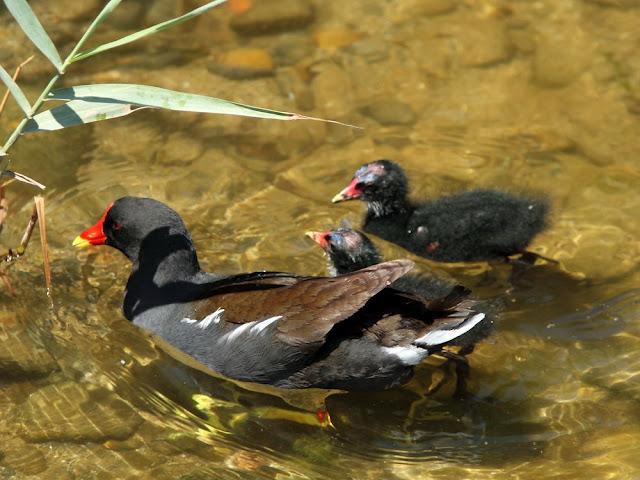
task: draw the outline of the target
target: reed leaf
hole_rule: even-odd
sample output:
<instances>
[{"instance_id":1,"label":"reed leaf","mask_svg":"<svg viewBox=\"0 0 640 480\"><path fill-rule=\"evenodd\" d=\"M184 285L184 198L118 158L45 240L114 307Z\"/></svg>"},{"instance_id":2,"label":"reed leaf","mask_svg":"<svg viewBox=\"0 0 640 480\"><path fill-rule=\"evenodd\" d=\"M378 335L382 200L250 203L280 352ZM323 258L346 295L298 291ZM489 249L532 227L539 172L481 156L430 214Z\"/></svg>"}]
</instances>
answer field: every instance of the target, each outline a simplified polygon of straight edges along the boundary
<instances>
[{"instance_id":1,"label":"reed leaf","mask_svg":"<svg viewBox=\"0 0 640 480\"><path fill-rule=\"evenodd\" d=\"M225 0L214 0L191 11L183 15L157 24L124 37L114 41L94 47L83 52L78 53L72 57L69 63L75 62L114 48L130 43L153 34L181 23L201 14L227 1Z\"/></svg>"},{"instance_id":2,"label":"reed leaf","mask_svg":"<svg viewBox=\"0 0 640 480\"><path fill-rule=\"evenodd\" d=\"M49 110L39 113L29 120L23 129L23 133L30 133L42 131L51 131L94 122L125 116L142 107L126 103L116 102L107 103L97 102L89 102L81 100L73 100Z\"/></svg>"},{"instance_id":3,"label":"reed leaf","mask_svg":"<svg viewBox=\"0 0 640 480\"><path fill-rule=\"evenodd\" d=\"M69 64L73 62L73 58L84 45L100 24L118 7L122 0L110 0L103 8L93 21L65 60L63 68L66 68Z\"/></svg>"},{"instance_id":4,"label":"reed leaf","mask_svg":"<svg viewBox=\"0 0 640 480\"><path fill-rule=\"evenodd\" d=\"M46 100L82 100L86 102L129 104L179 111L225 114L262 118L284 120L306 119L310 118L298 114L267 109L238 103L212 97L175 91L152 86L131 84L94 84L61 89L52 92Z\"/></svg>"},{"instance_id":5,"label":"reed leaf","mask_svg":"<svg viewBox=\"0 0 640 480\"><path fill-rule=\"evenodd\" d=\"M17 181L33 186L42 190L46 189L46 186L27 176L10 170L5 170L0 172L0 186L4 186L13 181Z\"/></svg>"},{"instance_id":6,"label":"reed leaf","mask_svg":"<svg viewBox=\"0 0 640 480\"><path fill-rule=\"evenodd\" d=\"M60 73L63 68L61 58L55 46L29 5L25 0L4 0L5 5L26 35L34 44L49 60L56 68Z\"/></svg>"},{"instance_id":7,"label":"reed leaf","mask_svg":"<svg viewBox=\"0 0 640 480\"><path fill-rule=\"evenodd\" d=\"M30 116L31 114L31 106L28 100L20 88L9 73L0 65L0 78L7 87L18 104L25 114L25 115Z\"/></svg>"}]
</instances>

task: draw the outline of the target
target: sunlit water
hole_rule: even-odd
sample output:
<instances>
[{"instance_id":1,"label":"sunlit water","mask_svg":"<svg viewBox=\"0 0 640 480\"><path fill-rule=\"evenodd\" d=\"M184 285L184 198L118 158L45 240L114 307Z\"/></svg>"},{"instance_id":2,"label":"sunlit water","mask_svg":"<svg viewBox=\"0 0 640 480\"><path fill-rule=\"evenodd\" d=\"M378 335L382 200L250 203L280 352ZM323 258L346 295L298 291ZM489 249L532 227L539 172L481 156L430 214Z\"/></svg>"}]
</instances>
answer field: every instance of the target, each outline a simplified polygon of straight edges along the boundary
<instances>
[{"instance_id":1,"label":"sunlit water","mask_svg":"<svg viewBox=\"0 0 640 480\"><path fill-rule=\"evenodd\" d=\"M637 478L640 474L640 243L640 116L640 9L634 0L552 1L359 0L350 2L316 1L313 22L301 29L260 36L239 36L229 29L230 9L218 8L199 21L71 68L66 83L116 82L145 83L345 121L364 127L364 131L312 122L273 122L193 114L144 111L123 119L20 139L14 150L14 168L47 184L47 217L53 266L53 308L45 295L36 238L27 256L10 269L15 296L0 288L0 478L104 479L345 478L405 479L514 478ZM535 241L532 250L559 260L561 265L540 265L516 277L504 264L442 265L415 258L419 266L473 287L477 295L503 305L492 336L472 353L467 399L453 400L454 371L437 392L431 392L444 375L436 360L420 368L416 378L402 390L354 395L332 392L289 393L230 382L198 370L122 318L120 302L129 267L120 254L107 248L75 252L69 243L77 233L95 221L108 202L124 194L152 196L177 208L191 229L203 264L210 270L233 272L268 269L323 274L326 262L302 232L361 219L361 204L329 204L359 164L381 157L393 158L407 166L416 196L429 196L480 186L547 193L553 205L552 227ZM32 2L61 50L66 51L99 2ZM272 54L276 67L271 77L236 80L214 73L219 55L238 47L256 47ZM103 40L175 14L191 2L122 2L123 13L98 33ZM17 244L30 210L31 189L12 185L10 221L0 239L6 247ZM0 17L0 62L9 69L33 52L5 14ZM32 99L49 76L45 60L37 59L21 77ZM17 110L11 104L0 121L5 133L13 125ZM324 404L331 415L332 426L320 422L313 411ZM387 258L408 254L379 241Z\"/></svg>"}]
</instances>

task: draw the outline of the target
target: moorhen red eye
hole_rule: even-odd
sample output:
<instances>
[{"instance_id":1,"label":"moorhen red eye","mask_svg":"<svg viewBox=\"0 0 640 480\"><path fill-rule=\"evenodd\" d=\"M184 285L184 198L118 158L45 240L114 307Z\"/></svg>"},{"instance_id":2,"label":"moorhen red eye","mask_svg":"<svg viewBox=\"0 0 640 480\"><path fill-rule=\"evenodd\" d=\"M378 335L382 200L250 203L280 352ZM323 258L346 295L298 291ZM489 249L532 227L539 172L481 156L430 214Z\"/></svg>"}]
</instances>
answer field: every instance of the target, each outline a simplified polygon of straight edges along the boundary
<instances>
[{"instance_id":1,"label":"moorhen red eye","mask_svg":"<svg viewBox=\"0 0 640 480\"><path fill-rule=\"evenodd\" d=\"M282 272L256 272L225 276L202 272L191 237L179 214L154 199L125 197L116 201L105 213L98 223L80 235L74 244L81 245L92 243L86 237L93 232L102 232L105 221L127 224L127 235L110 235L100 241L121 251L132 261L132 271L127 283L123 309L126 317L138 326L153 332L213 370L235 379L291 388L383 389L397 386L410 379L415 365L453 339L471 330L486 317L475 309L476 302L468 298L468 289L456 288L445 297L429 301L386 287L410 270L414 264L406 259L387 262L333 278L301 276Z\"/></svg>"},{"instance_id":2,"label":"moorhen red eye","mask_svg":"<svg viewBox=\"0 0 640 480\"><path fill-rule=\"evenodd\" d=\"M546 199L521 196L493 190L473 190L419 203L408 201L408 181L402 168L396 163L389 160L379 160L360 167L351 183L333 198L333 202L360 199L367 203L367 210L364 220L363 229L419 255L436 261L453 262L480 261L504 258L521 253L525 259L545 257L525 251L531 240L548 225L549 204ZM353 187L364 177L372 180L362 192Z\"/></svg>"}]
</instances>

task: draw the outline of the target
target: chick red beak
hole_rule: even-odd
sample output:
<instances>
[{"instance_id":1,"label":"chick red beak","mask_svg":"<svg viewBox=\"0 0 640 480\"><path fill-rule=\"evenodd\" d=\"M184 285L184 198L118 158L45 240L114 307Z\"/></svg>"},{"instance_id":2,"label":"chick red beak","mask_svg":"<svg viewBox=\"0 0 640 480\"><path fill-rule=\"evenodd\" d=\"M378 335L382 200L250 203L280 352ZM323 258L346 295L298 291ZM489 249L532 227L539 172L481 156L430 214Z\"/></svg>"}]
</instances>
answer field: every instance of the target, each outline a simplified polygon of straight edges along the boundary
<instances>
[{"instance_id":1,"label":"chick red beak","mask_svg":"<svg viewBox=\"0 0 640 480\"><path fill-rule=\"evenodd\" d=\"M362 191L355 186L359 183L358 177L354 177L348 186L341 191L332 198L332 203L336 203L340 202L359 198L362 194Z\"/></svg>"},{"instance_id":2,"label":"chick red beak","mask_svg":"<svg viewBox=\"0 0 640 480\"><path fill-rule=\"evenodd\" d=\"M112 208L113 204L112 202L106 209L98 222L84 231L74 239L72 246L79 248L83 248L92 245L102 245L106 243L107 238L104 232L104 223L109 211Z\"/></svg>"},{"instance_id":3,"label":"chick red beak","mask_svg":"<svg viewBox=\"0 0 640 480\"><path fill-rule=\"evenodd\" d=\"M321 248L326 249L329 244L326 237L330 234L330 231L317 232L309 231L304 234L310 238L320 246Z\"/></svg>"}]
</instances>

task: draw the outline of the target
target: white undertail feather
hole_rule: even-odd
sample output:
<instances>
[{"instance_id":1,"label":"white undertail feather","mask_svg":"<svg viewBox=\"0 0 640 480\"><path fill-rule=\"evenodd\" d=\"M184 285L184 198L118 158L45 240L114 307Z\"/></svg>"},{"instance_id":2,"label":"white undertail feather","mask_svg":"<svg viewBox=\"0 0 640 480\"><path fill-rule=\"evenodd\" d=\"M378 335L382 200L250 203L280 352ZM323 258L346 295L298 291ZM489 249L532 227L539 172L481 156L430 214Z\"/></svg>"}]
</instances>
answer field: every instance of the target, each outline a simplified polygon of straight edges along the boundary
<instances>
[{"instance_id":1,"label":"white undertail feather","mask_svg":"<svg viewBox=\"0 0 640 480\"><path fill-rule=\"evenodd\" d=\"M427 349L415 346L416 345L405 345L407 346L384 347L381 349L388 354L397 358L405 365L418 365L429 353Z\"/></svg>"},{"instance_id":2,"label":"white undertail feather","mask_svg":"<svg viewBox=\"0 0 640 480\"><path fill-rule=\"evenodd\" d=\"M470 330L486 317L484 313L477 313L470 318L465 322L455 328L437 330L429 332L416 340L411 344L403 346L387 347L382 348L386 353L397 358L405 365L418 365L429 353L427 347L434 346L438 346L448 342L462 335ZM458 312L450 316L461 316ZM468 315L468 311L463 314Z\"/></svg>"},{"instance_id":3,"label":"white undertail feather","mask_svg":"<svg viewBox=\"0 0 640 480\"><path fill-rule=\"evenodd\" d=\"M459 326L455 328L447 329L442 329L431 331L414 341L415 345L427 347L441 345L450 341L462 335L467 332L485 318L485 313L477 313Z\"/></svg>"}]
</instances>

